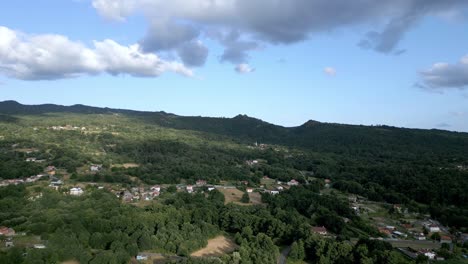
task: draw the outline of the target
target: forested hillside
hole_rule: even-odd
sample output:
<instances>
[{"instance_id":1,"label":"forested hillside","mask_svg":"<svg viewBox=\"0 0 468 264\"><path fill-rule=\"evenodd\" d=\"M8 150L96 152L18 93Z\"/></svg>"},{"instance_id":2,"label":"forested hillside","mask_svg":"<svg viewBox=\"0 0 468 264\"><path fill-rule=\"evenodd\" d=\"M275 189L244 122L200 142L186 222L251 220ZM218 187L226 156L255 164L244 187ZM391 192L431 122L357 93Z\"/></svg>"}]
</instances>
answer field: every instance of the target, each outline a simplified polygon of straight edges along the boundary
<instances>
[{"instance_id":1,"label":"forested hillside","mask_svg":"<svg viewBox=\"0 0 468 264\"><path fill-rule=\"evenodd\" d=\"M225 263L275 263L280 247L294 245L292 252L296 260L305 260L315 263L405 263L405 259L387 243L370 239L383 236L379 230L385 219L401 224L415 220L415 226L428 217L438 221L455 240L459 233L468 232L468 134L436 130L407 129L384 126L363 126L332 124L310 121L299 127L286 128L242 115L231 118L186 117L160 112L143 112L76 105L71 107L52 105L29 106L8 101L0 103L0 181L4 187L0 187L0 226L12 227L47 245L47 250L40 251L24 248L0 253L0 264L2 258L25 263L54 263L59 261L76 260L85 263L126 263L144 250L167 254L182 262L195 263L200 260L190 258L191 253L206 246L207 240L221 234L232 237L238 248L219 259ZM311 231L313 227L325 227L332 235L324 238ZM462 253L442 248L438 254L455 259ZM71 187L79 187L85 191L81 197L71 197ZM227 189L234 189L244 195L237 201ZM147 189L159 187L157 196ZM357 199L369 204L357 206Z\"/></svg>"}]
</instances>

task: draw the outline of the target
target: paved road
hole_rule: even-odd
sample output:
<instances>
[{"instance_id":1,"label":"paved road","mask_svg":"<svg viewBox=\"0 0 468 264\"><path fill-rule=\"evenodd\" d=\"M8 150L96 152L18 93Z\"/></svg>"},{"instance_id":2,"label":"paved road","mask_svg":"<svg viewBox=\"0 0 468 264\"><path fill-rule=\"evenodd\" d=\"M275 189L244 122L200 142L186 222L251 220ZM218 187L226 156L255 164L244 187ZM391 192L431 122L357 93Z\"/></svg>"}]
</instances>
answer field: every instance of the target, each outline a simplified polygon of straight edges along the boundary
<instances>
[{"instance_id":1,"label":"paved road","mask_svg":"<svg viewBox=\"0 0 468 264\"><path fill-rule=\"evenodd\" d=\"M286 264L287 257L289 253L291 250L291 246L289 246L285 248L281 251L277 261L278 264Z\"/></svg>"}]
</instances>

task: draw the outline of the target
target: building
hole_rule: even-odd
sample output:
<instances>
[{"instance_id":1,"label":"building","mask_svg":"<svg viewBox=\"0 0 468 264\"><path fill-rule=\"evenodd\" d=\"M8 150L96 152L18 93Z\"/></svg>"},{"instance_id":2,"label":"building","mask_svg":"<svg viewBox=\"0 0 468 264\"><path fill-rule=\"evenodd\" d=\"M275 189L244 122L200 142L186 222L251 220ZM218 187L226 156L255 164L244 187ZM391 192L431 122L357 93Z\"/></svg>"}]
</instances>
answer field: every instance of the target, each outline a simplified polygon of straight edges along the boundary
<instances>
[{"instance_id":1,"label":"building","mask_svg":"<svg viewBox=\"0 0 468 264\"><path fill-rule=\"evenodd\" d=\"M449 236L441 236L440 243L444 243L451 244L452 242L452 238Z\"/></svg>"},{"instance_id":2,"label":"building","mask_svg":"<svg viewBox=\"0 0 468 264\"><path fill-rule=\"evenodd\" d=\"M73 188L71 188L70 191L70 195L79 196L83 194L84 192L81 188L77 187Z\"/></svg>"},{"instance_id":3,"label":"building","mask_svg":"<svg viewBox=\"0 0 468 264\"><path fill-rule=\"evenodd\" d=\"M35 244L34 243L33 248L38 249L44 249L47 247L45 245L41 244Z\"/></svg>"},{"instance_id":4,"label":"building","mask_svg":"<svg viewBox=\"0 0 468 264\"><path fill-rule=\"evenodd\" d=\"M426 240L426 238L424 234L423 233L419 233L414 236L416 240L421 240L419 241L423 240Z\"/></svg>"},{"instance_id":5,"label":"building","mask_svg":"<svg viewBox=\"0 0 468 264\"><path fill-rule=\"evenodd\" d=\"M435 259L436 254L432 251L427 249L422 249L417 253L423 255L427 257L431 260Z\"/></svg>"},{"instance_id":6,"label":"building","mask_svg":"<svg viewBox=\"0 0 468 264\"><path fill-rule=\"evenodd\" d=\"M253 189L252 188L248 188L246 189L247 193L252 193L253 191Z\"/></svg>"},{"instance_id":7,"label":"building","mask_svg":"<svg viewBox=\"0 0 468 264\"><path fill-rule=\"evenodd\" d=\"M440 232L440 227L434 224L429 224L431 225L426 226L429 232L433 233Z\"/></svg>"},{"instance_id":8,"label":"building","mask_svg":"<svg viewBox=\"0 0 468 264\"><path fill-rule=\"evenodd\" d=\"M278 186L275 188L279 191L283 191L284 190L283 186Z\"/></svg>"},{"instance_id":9,"label":"building","mask_svg":"<svg viewBox=\"0 0 468 264\"><path fill-rule=\"evenodd\" d=\"M161 187L158 185L154 185L156 186L153 186L149 189L152 191L156 192L160 192L161 191Z\"/></svg>"},{"instance_id":10,"label":"building","mask_svg":"<svg viewBox=\"0 0 468 264\"><path fill-rule=\"evenodd\" d=\"M213 191L215 188L211 186L212 187L208 187L208 191Z\"/></svg>"},{"instance_id":11,"label":"building","mask_svg":"<svg viewBox=\"0 0 468 264\"><path fill-rule=\"evenodd\" d=\"M327 235L328 233L327 229L323 226L319 227L312 227L312 232L320 235Z\"/></svg>"},{"instance_id":12,"label":"building","mask_svg":"<svg viewBox=\"0 0 468 264\"><path fill-rule=\"evenodd\" d=\"M13 236L15 235L15 231L14 229L3 226L1 227L0 228L0 235L10 237L8 236Z\"/></svg>"},{"instance_id":13,"label":"building","mask_svg":"<svg viewBox=\"0 0 468 264\"><path fill-rule=\"evenodd\" d=\"M94 164L90 166L90 171L93 172L98 172L102 169L102 165L98 164Z\"/></svg>"},{"instance_id":14,"label":"building","mask_svg":"<svg viewBox=\"0 0 468 264\"><path fill-rule=\"evenodd\" d=\"M379 227L378 229L380 233L386 235L386 236L390 236L391 235L391 231L384 227Z\"/></svg>"},{"instance_id":15,"label":"building","mask_svg":"<svg viewBox=\"0 0 468 264\"><path fill-rule=\"evenodd\" d=\"M279 194L279 191L275 190L270 190L268 191L271 195L275 195Z\"/></svg>"},{"instance_id":16,"label":"building","mask_svg":"<svg viewBox=\"0 0 468 264\"><path fill-rule=\"evenodd\" d=\"M286 184L289 186L295 186L299 185L299 182L294 179L293 179Z\"/></svg>"},{"instance_id":17,"label":"building","mask_svg":"<svg viewBox=\"0 0 468 264\"><path fill-rule=\"evenodd\" d=\"M188 185L187 184L186 189L188 193L192 193L193 191L193 186L192 185Z\"/></svg>"},{"instance_id":18,"label":"building","mask_svg":"<svg viewBox=\"0 0 468 264\"><path fill-rule=\"evenodd\" d=\"M31 158L27 158L26 161L27 162L35 162L36 160L36 158L34 157L29 157Z\"/></svg>"},{"instance_id":19,"label":"building","mask_svg":"<svg viewBox=\"0 0 468 264\"><path fill-rule=\"evenodd\" d=\"M205 186L207 184L206 180L197 180L196 183L197 186Z\"/></svg>"}]
</instances>

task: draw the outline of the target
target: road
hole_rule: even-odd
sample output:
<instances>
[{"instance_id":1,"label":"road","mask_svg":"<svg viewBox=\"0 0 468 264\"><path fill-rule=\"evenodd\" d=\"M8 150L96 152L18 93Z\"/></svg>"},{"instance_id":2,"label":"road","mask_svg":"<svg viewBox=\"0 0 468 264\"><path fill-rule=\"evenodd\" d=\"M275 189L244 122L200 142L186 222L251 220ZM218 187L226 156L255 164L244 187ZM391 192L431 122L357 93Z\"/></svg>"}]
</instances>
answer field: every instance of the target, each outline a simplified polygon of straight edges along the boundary
<instances>
[{"instance_id":1,"label":"road","mask_svg":"<svg viewBox=\"0 0 468 264\"><path fill-rule=\"evenodd\" d=\"M291 250L291 246L288 246L286 247L281 251L277 261L278 264L286 264L287 257L289 253Z\"/></svg>"}]
</instances>

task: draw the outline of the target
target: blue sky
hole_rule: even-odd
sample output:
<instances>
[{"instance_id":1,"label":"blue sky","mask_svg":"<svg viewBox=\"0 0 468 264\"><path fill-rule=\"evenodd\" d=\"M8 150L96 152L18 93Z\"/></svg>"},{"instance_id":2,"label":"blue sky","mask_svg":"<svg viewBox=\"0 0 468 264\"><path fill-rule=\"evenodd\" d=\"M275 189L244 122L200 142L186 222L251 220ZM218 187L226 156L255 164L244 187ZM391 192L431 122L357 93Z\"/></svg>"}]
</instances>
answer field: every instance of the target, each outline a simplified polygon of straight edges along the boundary
<instances>
[{"instance_id":1,"label":"blue sky","mask_svg":"<svg viewBox=\"0 0 468 264\"><path fill-rule=\"evenodd\" d=\"M33 1L20 0L3 2L0 9L0 100L16 100L25 104L53 103L66 105L79 104L154 111L164 111L184 115L220 116L231 117L242 113L285 126L300 125L308 120L355 124L383 124L407 127L468 131L468 45L466 1L447 1L446 5L437 1L394 1L390 4L379 4L387 1L363 0L345 4L341 1L326 1L276 0L276 6L267 1L223 0L208 2L201 0L150 1L146 0L51 0ZM357 45L369 36L365 45Z\"/></svg>"}]
</instances>

